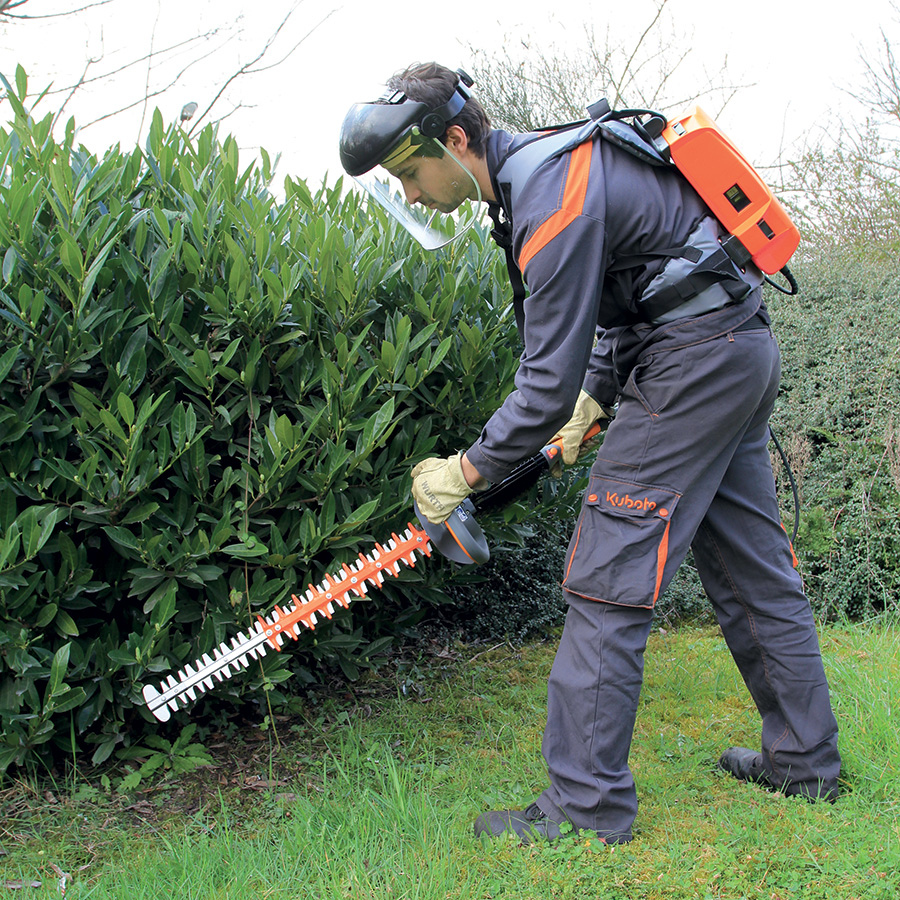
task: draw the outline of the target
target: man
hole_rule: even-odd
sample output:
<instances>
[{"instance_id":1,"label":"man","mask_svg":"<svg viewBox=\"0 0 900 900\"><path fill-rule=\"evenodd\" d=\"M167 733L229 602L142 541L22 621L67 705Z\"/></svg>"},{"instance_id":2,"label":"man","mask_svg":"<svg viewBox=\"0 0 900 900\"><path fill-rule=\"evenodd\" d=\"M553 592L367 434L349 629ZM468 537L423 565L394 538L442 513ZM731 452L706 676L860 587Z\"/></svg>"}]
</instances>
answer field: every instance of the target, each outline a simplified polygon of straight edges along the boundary
<instances>
[{"instance_id":1,"label":"man","mask_svg":"<svg viewBox=\"0 0 900 900\"><path fill-rule=\"evenodd\" d=\"M464 74L429 63L409 69L390 81L391 96L350 109L341 134L342 163L355 176L381 165L400 180L408 202L448 212L467 199L487 199L508 253L514 285L520 274L529 291L518 290L517 312L524 348L514 390L463 454L421 462L413 470L413 493L421 511L432 522L442 521L471 491L504 477L516 463L559 435L566 463L575 462L583 435L597 419L612 417L595 462L566 561L563 584L569 611L548 686L548 717L542 746L550 784L525 810L486 811L474 823L477 835L557 838L562 822L611 842L631 841L638 800L628 761L653 608L689 549L731 651L762 718L761 751L730 747L718 763L729 774L812 800L836 798L840 763L837 733L813 619L778 512L767 443L768 425L779 384L779 353L761 297L762 274L751 264L742 269L723 256L720 241L727 237L694 190L674 168L650 164L622 146L622 132L588 126L548 135L514 135L492 129Z\"/></svg>"}]
</instances>

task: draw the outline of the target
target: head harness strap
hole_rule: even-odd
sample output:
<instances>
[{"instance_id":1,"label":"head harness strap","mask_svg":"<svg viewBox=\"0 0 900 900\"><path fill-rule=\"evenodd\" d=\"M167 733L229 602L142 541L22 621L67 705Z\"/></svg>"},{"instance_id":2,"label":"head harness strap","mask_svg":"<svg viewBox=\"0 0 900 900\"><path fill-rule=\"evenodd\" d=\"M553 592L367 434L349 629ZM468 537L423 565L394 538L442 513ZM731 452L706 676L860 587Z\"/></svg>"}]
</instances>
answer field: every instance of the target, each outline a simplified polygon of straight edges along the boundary
<instances>
[{"instance_id":1,"label":"head harness strap","mask_svg":"<svg viewBox=\"0 0 900 900\"><path fill-rule=\"evenodd\" d=\"M448 101L435 109L431 110L424 115L419 123L419 129L423 136L438 139L442 137L446 131L447 123L459 114L467 101L472 96L469 88L474 82L472 78L461 69L457 70L458 79L455 89ZM396 91L383 98L383 102L390 104L401 104L411 99L401 91Z\"/></svg>"}]
</instances>

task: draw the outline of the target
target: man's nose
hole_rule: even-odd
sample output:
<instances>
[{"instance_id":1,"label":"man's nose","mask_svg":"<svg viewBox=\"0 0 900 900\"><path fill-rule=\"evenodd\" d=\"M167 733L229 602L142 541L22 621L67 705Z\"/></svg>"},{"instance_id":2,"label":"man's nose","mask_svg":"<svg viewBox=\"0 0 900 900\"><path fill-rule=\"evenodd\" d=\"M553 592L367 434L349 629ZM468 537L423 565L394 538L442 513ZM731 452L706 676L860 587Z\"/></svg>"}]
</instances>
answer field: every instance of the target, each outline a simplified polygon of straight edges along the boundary
<instances>
[{"instance_id":1,"label":"man's nose","mask_svg":"<svg viewBox=\"0 0 900 900\"><path fill-rule=\"evenodd\" d=\"M408 182L403 182L403 187L406 198L408 204L413 205L421 198L421 192L415 184L407 181Z\"/></svg>"}]
</instances>

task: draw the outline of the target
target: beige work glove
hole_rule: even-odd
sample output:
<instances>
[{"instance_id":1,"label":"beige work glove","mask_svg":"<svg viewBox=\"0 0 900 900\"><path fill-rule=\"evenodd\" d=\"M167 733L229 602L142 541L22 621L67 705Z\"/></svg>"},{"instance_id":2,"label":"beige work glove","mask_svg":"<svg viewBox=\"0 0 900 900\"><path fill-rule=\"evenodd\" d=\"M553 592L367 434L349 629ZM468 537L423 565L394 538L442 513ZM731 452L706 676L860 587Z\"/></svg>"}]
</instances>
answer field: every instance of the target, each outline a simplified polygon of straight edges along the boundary
<instances>
[{"instance_id":1,"label":"beige work glove","mask_svg":"<svg viewBox=\"0 0 900 900\"><path fill-rule=\"evenodd\" d=\"M446 459L430 458L418 463L410 472L413 478L412 493L420 511L430 523L437 524L446 520L452 512L474 489L468 485L463 474L461 462L462 451Z\"/></svg>"},{"instance_id":2,"label":"beige work glove","mask_svg":"<svg viewBox=\"0 0 900 900\"><path fill-rule=\"evenodd\" d=\"M562 445L562 460L567 465L572 465L577 461L582 447L584 436L587 432L597 421L611 417L594 398L582 389L579 394L570 420L553 439L552 444L561 441ZM551 471L557 478L561 471L561 466L555 465Z\"/></svg>"}]
</instances>

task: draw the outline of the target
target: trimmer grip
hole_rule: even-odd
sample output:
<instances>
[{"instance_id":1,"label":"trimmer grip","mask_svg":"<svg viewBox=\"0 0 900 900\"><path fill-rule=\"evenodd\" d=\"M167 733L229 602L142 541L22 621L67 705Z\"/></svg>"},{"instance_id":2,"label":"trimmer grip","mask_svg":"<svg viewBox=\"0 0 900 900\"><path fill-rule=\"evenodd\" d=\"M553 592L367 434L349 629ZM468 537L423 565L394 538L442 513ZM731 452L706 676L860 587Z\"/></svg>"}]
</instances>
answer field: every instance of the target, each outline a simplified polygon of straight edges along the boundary
<instances>
[{"instance_id":1,"label":"trimmer grip","mask_svg":"<svg viewBox=\"0 0 900 900\"><path fill-rule=\"evenodd\" d=\"M539 451L546 461L548 466L551 466L562 453L563 446L561 441L557 441L547 445ZM582 440L582 446L590 440L601 432L604 429L599 420L586 432Z\"/></svg>"},{"instance_id":2,"label":"trimmer grip","mask_svg":"<svg viewBox=\"0 0 900 900\"><path fill-rule=\"evenodd\" d=\"M493 485L484 491L476 493L470 496L475 511L479 513L490 509L500 508L507 505L538 481L551 465L562 453L562 443L558 441L547 445L532 457L518 465L505 479ZM583 439L584 444L600 433L605 425L598 421L586 433Z\"/></svg>"},{"instance_id":3,"label":"trimmer grip","mask_svg":"<svg viewBox=\"0 0 900 900\"><path fill-rule=\"evenodd\" d=\"M486 510L505 507L537 482L562 452L562 442L548 444L532 457L518 465L506 478L483 491L473 493L462 502L444 522L437 524L429 523L414 503L415 511L421 525L436 549L445 557L462 564L482 564L490 558L490 552L482 530L476 521L475 514ZM603 426L597 421L584 436L585 443L602 431Z\"/></svg>"}]
</instances>

